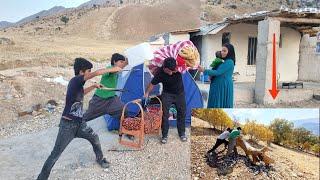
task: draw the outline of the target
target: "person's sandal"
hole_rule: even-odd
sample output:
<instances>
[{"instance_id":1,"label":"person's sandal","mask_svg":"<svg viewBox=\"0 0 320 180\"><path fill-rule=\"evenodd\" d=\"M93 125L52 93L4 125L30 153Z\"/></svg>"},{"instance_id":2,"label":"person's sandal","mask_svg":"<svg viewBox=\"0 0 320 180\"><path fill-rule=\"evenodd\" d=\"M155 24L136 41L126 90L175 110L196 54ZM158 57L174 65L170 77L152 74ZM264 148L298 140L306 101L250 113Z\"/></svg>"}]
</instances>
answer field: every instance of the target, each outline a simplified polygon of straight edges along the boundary
<instances>
[{"instance_id":1,"label":"person's sandal","mask_svg":"<svg viewBox=\"0 0 320 180\"><path fill-rule=\"evenodd\" d=\"M103 168L109 168L110 166L110 162L107 161L106 158L104 158L100 160L97 160L97 163Z\"/></svg>"},{"instance_id":2,"label":"person's sandal","mask_svg":"<svg viewBox=\"0 0 320 180\"><path fill-rule=\"evenodd\" d=\"M187 141L187 137L184 135L182 136L180 136L180 140L183 142L186 142Z\"/></svg>"},{"instance_id":3,"label":"person's sandal","mask_svg":"<svg viewBox=\"0 0 320 180\"><path fill-rule=\"evenodd\" d=\"M162 144L166 144L168 140L168 138L167 137L163 137L161 140L161 141Z\"/></svg>"}]
</instances>

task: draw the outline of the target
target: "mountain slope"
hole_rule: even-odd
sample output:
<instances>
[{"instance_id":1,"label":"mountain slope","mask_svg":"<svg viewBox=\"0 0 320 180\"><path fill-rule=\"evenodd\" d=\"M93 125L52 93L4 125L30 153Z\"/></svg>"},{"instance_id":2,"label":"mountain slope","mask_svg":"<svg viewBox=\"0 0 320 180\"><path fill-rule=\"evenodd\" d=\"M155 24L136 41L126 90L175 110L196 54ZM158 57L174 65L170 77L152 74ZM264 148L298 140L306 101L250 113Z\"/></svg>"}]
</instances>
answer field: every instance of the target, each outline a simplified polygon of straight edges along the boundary
<instances>
[{"instance_id":1,"label":"mountain slope","mask_svg":"<svg viewBox=\"0 0 320 180\"><path fill-rule=\"evenodd\" d=\"M164 3L153 6L140 5L128 6L123 8L117 12L116 12L114 20L114 25L111 30L111 34L113 34L115 39L146 39L151 36L155 34L176 30L196 28L200 26L200 1L188 0L171 0Z\"/></svg>"},{"instance_id":2,"label":"mountain slope","mask_svg":"<svg viewBox=\"0 0 320 180\"><path fill-rule=\"evenodd\" d=\"M93 0L86 2L78 6L77 8L90 8L94 6L92 5L101 5L101 6L105 4L108 4L114 1L114 2L117 0Z\"/></svg>"},{"instance_id":3,"label":"mountain slope","mask_svg":"<svg viewBox=\"0 0 320 180\"><path fill-rule=\"evenodd\" d=\"M66 10L66 8L62 6L56 6L48 10L44 10L40 12L27 17L22 19L16 23L15 24L19 25L25 23L35 20L39 18L42 18L48 16L57 14L62 12Z\"/></svg>"},{"instance_id":4,"label":"mountain slope","mask_svg":"<svg viewBox=\"0 0 320 180\"><path fill-rule=\"evenodd\" d=\"M5 21L1 21L0 24L0 29L12 26L14 23L9 22Z\"/></svg>"},{"instance_id":5,"label":"mountain slope","mask_svg":"<svg viewBox=\"0 0 320 180\"><path fill-rule=\"evenodd\" d=\"M22 34L32 34L48 36L49 35L62 36L66 35L71 36L99 39L145 41L151 36L155 34L176 30L196 28L200 26L199 14L200 16L200 1L194 0L156 0L154 4L148 5L141 3L132 4L125 3L119 7L113 7L103 6L97 9L91 8L78 8L70 10L56 8L57 11L43 12L37 15L47 15L55 12L55 15L48 16L40 20L35 20L26 24L22 27L17 27L11 28L11 32ZM69 17L69 21L66 26L60 19L63 14ZM35 18L36 14L31 17L27 17L30 19ZM142 0L139 2L149 1L151 0ZM58 12L64 12L59 14Z\"/></svg>"}]
</instances>

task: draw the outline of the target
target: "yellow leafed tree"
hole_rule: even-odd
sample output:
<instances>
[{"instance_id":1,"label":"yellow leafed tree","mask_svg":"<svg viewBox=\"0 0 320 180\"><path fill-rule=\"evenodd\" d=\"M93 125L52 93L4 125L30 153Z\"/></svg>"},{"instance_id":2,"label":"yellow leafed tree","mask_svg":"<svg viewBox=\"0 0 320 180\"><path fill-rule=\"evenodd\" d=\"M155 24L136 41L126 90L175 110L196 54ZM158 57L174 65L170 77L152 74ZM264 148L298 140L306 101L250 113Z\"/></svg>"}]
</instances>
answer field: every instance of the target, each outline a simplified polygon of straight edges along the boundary
<instances>
[{"instance_id":1,"label":"yellow leafed tree","mask_svg":"<svg viewBox=\"0 0 320 180\"><path fill-rule=\"evenodd\" d=\"M268 144L272 142L270 141L273 141L273 133L268 127L263 125L264 124L257 124L255 120L249 121L251 120L247 120L243 128L244 135L245 134L246 134L250 136L250 139L252 139L264 141L268 142Z\"/></svg>"},{"instance_id":2,"label":"yellow leafed tree","mask_svg":"<svg viewBox=\"0 0 320 180\"><path fill-rule=\"evenodd\" d=\"M232 128L233 127L233 123L232 119L228 116L229 115L222 110L224 109L194 109L193 111L193 115L211 124L213 127L218 129L223 130L228 127Z\"/></svg>"}]
</instances>

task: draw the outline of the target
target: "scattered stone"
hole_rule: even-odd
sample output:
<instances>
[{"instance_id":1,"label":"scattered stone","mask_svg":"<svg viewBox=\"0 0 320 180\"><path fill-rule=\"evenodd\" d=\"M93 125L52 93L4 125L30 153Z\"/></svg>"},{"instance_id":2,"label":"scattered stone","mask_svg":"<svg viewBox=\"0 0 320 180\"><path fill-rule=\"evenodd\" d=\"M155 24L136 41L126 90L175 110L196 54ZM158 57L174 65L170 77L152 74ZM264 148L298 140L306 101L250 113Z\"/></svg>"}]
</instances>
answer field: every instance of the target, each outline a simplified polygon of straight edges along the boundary
<instances>
[{"instance_id":1,"label":"scattered stone","mask_svg":"<svg viewBox=\"0 0 320 180\"><path fill-rule=\"evenodd\" d=\"M3 82L6 78L6 76L2 75L1 73L0 76L0 82Z\"/></svg>"},{"instance_id":2,"label":"scattered stone","mask_svg":"<svg viewBox=\"0 0 320 180\"><path fill-rule=\"evenodd\" d=\"M16 98L20 98L21 96L17 94L14 94L13 97Z\"/></svg>"},{"instance_id":3,"label":"scattered stone","mask_svg":"<svg viewBox=\"0 0 320 180\"><path fill-rule=\"evenodd\" d=\"M303 173L298 173L298 174L299 177L303 177L304 176Z\"/></svg>"},{"instance_id":4,"label":"scattered stone","mask_svg":"<svg viewBox=\"0 0 320 180\"><path fill-rule=\"evenodd\" d=\"M291 176L297 178L298 177L297 174L293 173L291 173Z\"/></svg>"},{"instance_id":5,"label":"scattered stone","mask_svg":"<svg viewBox=\"0 0 320 180\"><path fill-rule=\"evenodd\" d=\"M204 172L200 172L200 177L203 178L204 178L206 174Z\"/></svg>"}]
</instances>

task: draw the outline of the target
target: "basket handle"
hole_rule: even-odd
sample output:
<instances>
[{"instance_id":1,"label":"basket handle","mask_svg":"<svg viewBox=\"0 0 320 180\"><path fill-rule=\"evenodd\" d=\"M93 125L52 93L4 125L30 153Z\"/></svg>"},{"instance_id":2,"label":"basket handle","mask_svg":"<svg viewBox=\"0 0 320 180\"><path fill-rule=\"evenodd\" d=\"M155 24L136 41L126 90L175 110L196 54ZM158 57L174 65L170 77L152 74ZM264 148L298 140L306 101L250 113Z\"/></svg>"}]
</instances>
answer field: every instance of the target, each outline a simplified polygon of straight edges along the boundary
<instances>
[{"instance_id":1,"label":"basket handle","mask_svg":"<svg viewBox=\"0 0 320 180\"><path fill-rule=\"evenodd\" d=\"M122 126L122 122L124 119L124 114L126 109L129 104L134 104L138 105L139 108L141 112L141 116L142 120L141 121L144 127L144 114L142 106L138 103L141 102L141 99L137 99L132 101L131 101L125 104L125 105L122 111L121 119L120 124L120 129Z\"/></svg>"},{"instance_id":2,"label":"basket handle","mask_svg":"<svg viewBox=\"0 0 320 180\"><path fill-rule=\"evenodd\" d=\"M155 98L159 101L161 110L162 112L162 101L160 100L161 99L156 96L150 96L150 98Z\"/></svg>"}]
</instances>

